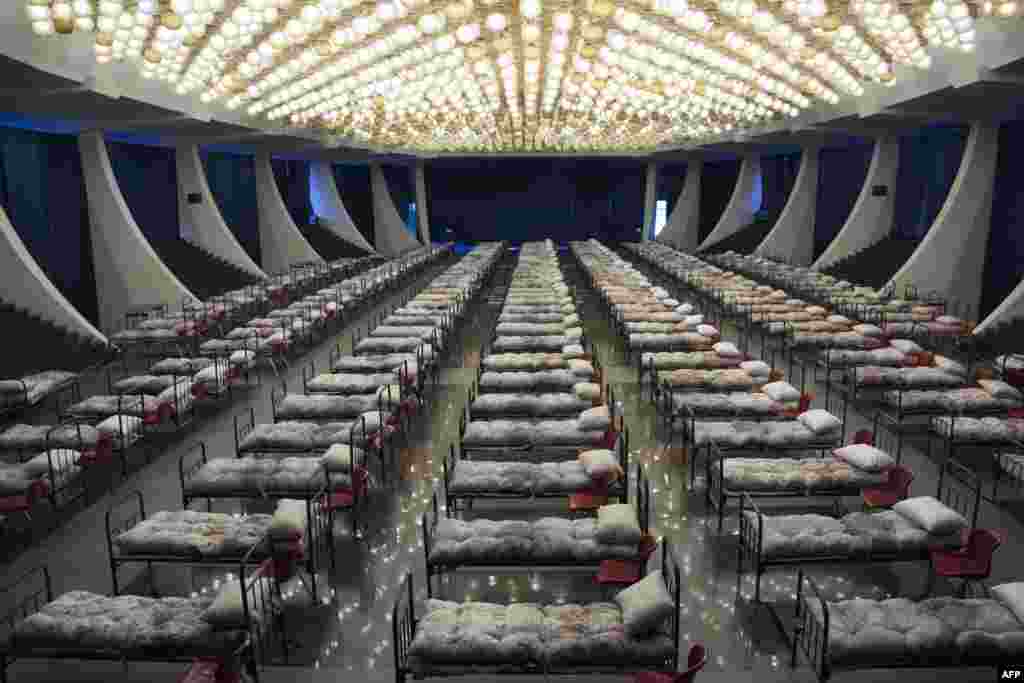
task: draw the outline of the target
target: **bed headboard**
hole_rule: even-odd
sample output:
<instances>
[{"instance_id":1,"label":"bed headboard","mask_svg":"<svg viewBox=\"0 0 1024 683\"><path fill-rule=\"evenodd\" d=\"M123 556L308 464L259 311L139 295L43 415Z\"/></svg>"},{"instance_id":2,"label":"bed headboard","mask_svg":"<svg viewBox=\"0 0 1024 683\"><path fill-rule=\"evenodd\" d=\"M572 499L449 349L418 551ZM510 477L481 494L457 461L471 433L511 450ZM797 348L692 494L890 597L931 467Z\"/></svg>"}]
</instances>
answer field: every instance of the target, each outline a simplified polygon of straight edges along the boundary
<instances>
[{"instance_id":1,"label":"bed headboard","mask_svg":"<svg viewBox=\"0 0 1024 683\"><path fill-rule=\"evenodd\" d=\"M0 589L0 643L9 644L15 628L20 621L38 611L54 599L50 574L46 566L40 566L27 572L12 583ZM15 658L3 651L0 655L0 676L6 680L6 668Z\"/></svg>"},{"instance_id":2,"label":"bed headboard","mask_svg":"<svg viewBox=\"0 0 1024 683\"><path fill-rule=\"evenodd\" d=\"M963 464L949 457L941 468L936 496L938 500L964 516L970 524L970 528L976 528L980 509L981 495L981 481L977 474Z\"/></svg>"},{"instance_id":3,"label":"bed headboard","mask_svg":"<svg viewBox=\"0 0 1024 683\"><path fill-rule=\"evenodd\" d=\"M207 452L205 443L201 441L194 444L183 454L179 460L179 479L181 487L183 499L183 509L188 507L189 499L185 496L186 482L204 465L208 462Z\"/></svg>"},{"instance_id":4,"label":"bed headboard","mask_svg":"<svg viewBox=\"0 0 1024 683\"><path fill-rule=\"evenodd\" d=\"M234 415L234 425L235 451L237 457L242 457L243 455L240 449L240 445L248 434L251 433L255 426L255 414L254 407L250 405L247 422L245 417L245 413ZM271 400L273 406L273 394Z\"/></svg>"},{"instance_id":5,"label":"bed headboard","mask_svg":"<svg viewBox=\"0 0 1024 683\"><path fill-rule=\"evenodd\" d=\"M671 544L667 538L662 538L661 569L666 588L672 597L675 607L670 618L670 631L674 648L674 660L672 668L673 672L678 669L680 624L681 589L681 574L678 562Z\"/></svg>"},{"instance_id":6,"label":"bed headboard","mask_svg":"<svg viewBox=\"0 0 1024 683\"><path fill-rule=\"evenodd\" d=\"M288 392L287 381L283 378L281 381L280 387L272 387L271 392L270 399L272 411L272 421L277 423L278 409L281 402L287 396ZM254 416L252 421L254 425Z\"/></svg>"},{"instance_id":7,"label":"bed headboard","mask_svg":"<svg viewBox=\"0 0 1024 683\"><path fill-rule=\"evenodd\" d=\"M650 484L646 474L645 469L642 464L637 464L637 487L635 504L640 527L645 536L649 531L650 526L651 504L651 499ZM626 487L628 490L628 481Z\"/></svg>"}]
</instances>

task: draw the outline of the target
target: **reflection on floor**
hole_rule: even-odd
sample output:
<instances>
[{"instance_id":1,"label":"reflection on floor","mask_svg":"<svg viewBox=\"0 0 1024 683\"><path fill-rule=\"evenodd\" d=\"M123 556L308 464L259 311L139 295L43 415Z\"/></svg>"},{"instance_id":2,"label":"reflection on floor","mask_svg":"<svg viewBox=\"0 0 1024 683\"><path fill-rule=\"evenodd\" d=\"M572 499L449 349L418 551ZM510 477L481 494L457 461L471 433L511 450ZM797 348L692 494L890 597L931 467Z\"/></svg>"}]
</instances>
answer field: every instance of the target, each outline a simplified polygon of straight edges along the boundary
<instances>
[{"instance_id":1,"label":"reflection on floor","mask_svg":"<svg viewBox=\"0 0 1024 683\"><path fill-rule=\"evenodd\" d=\"M328 580L336 598L333 604L289 621L290 639L297 646L290 663L310 668L271 668L266 681L392 681L391 610L401 578L412 570L420 597L425 596L423 548L418 525L439 480L442 458L458 435L459 422L479 361L479 350L487 340L495 311L480 303L476 319L464 327L453 357L433 392L429 407L397 454L398 473L373 494L365 538L354 540L344 517L337 522L336 565ZM683 448L667 446L649 399L641 395L634 370L627 367L610 329L582 281L577 286L587 336L592 340L617 396L624 403L632 450L631 459L646 465L655 498L653 532L673 540L683 570L682 645L702 640L712 654L704 681L753 681L755 671L758 683L813 680L805 664L791 672L788 649L768 614L737 599L735 515L728 517L721 537L705 519L702 495L686 493L688 457ZM109 592L102 515L114 498L109 494L4 569L8 578L44 561L55 571L55 590L83 589ZM434 587L444 596L501 601L581 601L609 597L586 572L463 572L440 579ZM886 565L811 568L810 573L831 596L847 596L920 595L926 584L927 566L921 562ZM180 508L177 462L183 446L170 445L162 456L118 487L118 497L137 487L144 492L149 510ZM202 421L188 440L203 439L214 454L232 452L231 415L255 405L258 421L270 419L269 383L239 403ZM1017 578L1015 561L1024 531L1005 511L983 504L979 525L1008 530L1009 540L998 556L992 583ZM880 681L984 681L992 680L992 671L974 669L961 672L910 671L899 673L870 671L837 676L837 680ZM28 663L12 668L12 681L102 679L110 665L90 664L73 669ZM477 504L473 516L529 518L566 513L564 500L541 504L517 502ZM935 491L938 468L911 442L903 457L917 474L912 490L923 495ZM767 573L762 596L769 601L790 601L795 590L794 571ZM161 586L177 585L188 591L193 583L180 570L159 570ZM168 667L129 665L129 672L147 671L146 681L174 680ZM852 410L848 433L870 425L864 417ZM313 353L317 366L323 368L329 342ZM749 599L753 583L748 577L739 592ZM623 679L586 676L588 682ZM848 509L859 509L857 499L846 501ZM525 680L515 676L500 679L506 683ZM939 584L935 590L948 593L951 587ZM495 677L478 676L473 681L493 681ZM735 337L727 324L722 336Z\"/></svg>"}]
</instances>

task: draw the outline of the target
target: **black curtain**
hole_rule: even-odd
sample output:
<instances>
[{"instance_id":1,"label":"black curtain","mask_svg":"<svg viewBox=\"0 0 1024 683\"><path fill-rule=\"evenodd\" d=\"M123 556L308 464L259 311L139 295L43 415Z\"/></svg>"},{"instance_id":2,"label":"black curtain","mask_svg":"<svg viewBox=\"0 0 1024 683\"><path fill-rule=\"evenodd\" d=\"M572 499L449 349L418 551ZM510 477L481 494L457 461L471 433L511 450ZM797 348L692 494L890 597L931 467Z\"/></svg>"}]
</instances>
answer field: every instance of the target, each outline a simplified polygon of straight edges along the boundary
<instances>
[{"instance_id":1,"label":"black curtain","mask_svg":"<svg viewBox=\"0 0 1024 683\"><path fill-rule=\"evenodd\" d=\"M257 263L261 262L259 235L259 217L254 162L254 157L212 151L208 152L202 151L201 156L207 181L218 208L226 224L249 256Z\"/></svg>"},{"instance_id":2,"label":"black curtain","mask_svg":"<svg viewBox=\"0 0 1024 683\"><path fill-rule=\"evenodd\" d=\"M700 201L700 213L698 243L702 242L713 230L725 209L731 197L740 173L741 159L705 163L702 171Z\"/></svg>"},{"instance_id":3,"label":"black curtain","mask_svg":"<svg viewBox=\"0 0 1024 683\"><path fill-rule=\"evenodd\" d=\"M53 284L84 317L94 324L98 324L98 305L93 263L87 198L77 139L74 135L58 135L5 127L0 129L0 200L14 228L30 253ZM22 302L12 301L15 306Z\"/></svg>"},{"instance_id":4,"label":"black curtain","mask_svg":"<svg viewBox=\"0 0 1024 683\"><path fill-rule=\"evenodd\" d=\"M839 148L825 148L820 150L814 233L814 259L818 258L838 234L848 217L864 184L874 148L872 144L865 142Z\"/></svg>"},{"instance_id":5,"label":"black curtain","mask_svg":"<svg viewBox=\"0 0 1024 683\"><path fill-rule=\"evenodd\" d=\"M986 264L979 321L993 311L1024 277L1024 184L1021 179L1024 175L1024 119L1002 123L999 134L999 145Z\"/></svg>"},{"instance_id":6,"label":"black curtain","mask_svg":"<svg viewBox=\"0 0 1024 683\"><path fill-rule=\"evenodd\" d=\"M920 240L924 237L941 208L958 171L963 154L969 129L965 126L936 125L923 128L899 138L899 165L896 179L893 234L899 238Z\"/></svg>"},{"instance_id":7,"label":"black curtain","mask_svg":"<svg viewBox=\"0 0 1024 683\"><path fill-rule=\"evenodd\" d=\"M310 197L310 173L309 162L304 160L280 159L273 159L271 163L275 180L284 203L294 223L299 227L308 225L315 219Z\"/></svg>"},{"instance_id":8,"label":"black curtain","mask_svg":"<svg viewBox=\"0 0 1024 683\"><path fill-rule=\"evenodd\" d=\"M658 163L656 190L656 201L666 201L667 207L667 214L671 215L684 185L687 167L686 163L677 163Z\"/></svg>"},{"instance_id":9,"label":"black curtain","mask_svg":"<svg viewBox=\"0 0 1024 683\"><path fill-rule=\"evenodd\" d=\"M348 164L338 163L332 165L333 176L339 192L340 197L348 213L356 227L369 244L374 245L374 222L372 188L370 169L367 164Z\"/></svg>"},{"instance_id":10,"label":"black curtain","mask_svg":"<svg viewBox=\"0 0 1024 683\"><path fill-rule=\"evenodd\" d=\"M801 163L801 152L791 153L761 157L762 189L762 199L760 215L769 222L773 224L777 219L784 208L796 179Z\"/></svg>"},{"instance_id":11,"label":"black curtain","mask_svg":"<svg viewBox=\"0 0 1024 683\"><path fill-rule=\"evenodd\" d=\"M645 171L644 162L620 159L517 158L513 159L471 159L433 160L427 163L425 172L430 199L431 222L436 226L437 239L473 242L502 239L519 242L551 238L558 241L580 240L595 237L610 241L637 241L643 217Z\"/></svg>"},{"instance_id":12,"label":"black curtain","mask_svg":"<svg viewBox=\"0 0 1024 683\"><path fill-rule=\"evenodd\" d=\"M169 148L114 142L107 143L111 165L120 190L136 223L148 241L154 245L176 241L180 238L175 151Z\"/></svg>"},{"instance_id":13,"label":"black curtain","mask_svg":"<svg viewBox=\"0 0 1024 683\"><path fill-rule=\"evenodd\" d=\"M412 175L413 171L411 167L402 165L382 164L381 170L386 182L386 185L394 206L404 224L408 229L413 211L411 207L415 205L415 194ZM413 229L413 236L418 238L417 230Z\"/></svg>"}]
</instances>

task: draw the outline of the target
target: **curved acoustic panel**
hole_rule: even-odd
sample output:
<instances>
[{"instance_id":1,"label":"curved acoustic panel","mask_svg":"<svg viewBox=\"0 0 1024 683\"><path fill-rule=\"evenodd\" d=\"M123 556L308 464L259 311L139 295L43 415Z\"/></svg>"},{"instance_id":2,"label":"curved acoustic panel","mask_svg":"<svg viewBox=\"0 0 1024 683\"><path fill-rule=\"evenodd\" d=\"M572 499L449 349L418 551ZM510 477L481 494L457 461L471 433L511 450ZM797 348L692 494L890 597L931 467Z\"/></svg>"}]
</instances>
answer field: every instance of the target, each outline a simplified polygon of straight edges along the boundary
<instances>
[{"instance_id":1,"label":"curved acoustic panel","mask_svg":"<svg viewBox=\"0 0 1024 683\"><path fill-rule=\"evenodd\" d=\"M419 247L417 240L409 233L395 208L387 186L386 180L379 165L371 164L371 178L374 206L375 239L377 250L387 256L394 256Z\"/></svg>"},{"instance_id":2,"label":"curved acoustic panel","mask_svg":"<svg viewBox=\"0 0 1024 683\"><path fill-rule=\"evenodd\" d=\"M815 147L807 147L802 150L798 174L783 209L771 231L757 248L754 253L765 255L776 255L786 262L799 266L809 265L813 258L815 213L819 173L819 149Z\"/></svg>"},{"instance_id":3,"label":"curved acoustic panel","mask_svg":"<svg viewBox=\"0 0 1024 683\"><path fill-rule=\"evenodd\" d=\"M265 272L272 274L286 271L294 264L323 260L309 244L294 223L281 197L272 169L268 155L258 155L255 160L255 167L262 265Z\"/></svg>"},{"instance_id":4,"label":"curved acoustic panel","mask_svg":"<svg viewBox=\"0 0 1024 683\"><path fill-rule=\"evenodd\" d=\"M647 163L645 170L645 177L642 233L641 241L646 241L654 238L654 232L655 214L657 194L657 179L658 171L656 163Z\"/></svg>"},{"instance_id":5,"label":"curved acoustic panel","mask_svg":"<svg viewBox=\"0 0 1024 683\"><path fill-rule=\"evenodd\" d=\"M315 214L322 219L328 230L341 239L371 253L376 251L358 231L340 196L330 164L326 162L311 162L310 167L310 198Z\"/></svg>"},{"instance_id":6,"label":"curved acoustic panel","mask_svg":"<svg viewBox=\"0 0 1024 683\"><path fill-rule=\"evenodd\" d=\"M739 174L729 202L715 227L699 247L699 252L734 234L753 221L754 216L760 207L757 205L756 199L759 195L761 187L760 157L754 153L743 158Z\"/></svg>"},{"instance_id":7,"label":"curved acoustic panel","mask_svg":"<svg viewBox=\"0 0 1024 683\"><path fill-rule=\"evenodd\" d=\"M897 294L901 294L905 286L912 285L925 292L937 292L958 303L958 311L978 312L990 221L998 146L998 124L976 121L971 127L967 143L957 175L938 215L924 238L915 251L887 285L896 289Z\"/></svg>"},{"instance_id":8,"label":"curved acoustic panel","mask_svg":"<svg viewBox=\"0 0 1024 683\"><path fill-rule=\"evenodd\" d=\"M108 339L77 311L51 282L28 251L10 221L4 209L0 205L0 289L5 300L12 305L36 315L73 333L106 344Z\"/></svg>"},{"instance_id":9,"label":"curved acoustic panel","mask_svg":"<svg viewBox=\"0 0 1024 683\"><path fill-rule=\"evenodd\" d=\"M431 242L431 237L429 225L429 218L424 165L422 161L418 161L415 166L415 197L417 220L419 235L419 241L424 245L430 246Z\"/></svg>"},{"instance_id":10,"label":"curved acoustic panel","mask_svg":"<svg viewBox=\"0 0 1024 683\"><path fill-rule=\"evenodd\" d=\"M131 214L114 176L102 132L92 131L79 134L79 146L89 206L93 255L99 307L100 328L110 333L123 327L124 315L133 308L162 304L175 309L185 300L196 301L195 297L162 262L142 233Z\"/></svg>"},{"instance_id":11,"label":"curved acoustic panel","mask_svg":"<svg viewBox=\"0 0 1024 683\"><path fill-rule=\"evenodd\" d=\"M256 277L267 278L265 274L249 256L225 223L209 187L199 154L198 146L193 145L176 148L179 213L181 220L181 237L230 264ZM190 202L190 196L197 196L198 202Z\"/></svg>"},{"instance_id":12,"label":"curved acoustic panel","mask_svg":"<svg viewBox=\"0 0 1024 683\"><path fill-rule=\"evenodd\" d=\"M698 240L700 200L700 190L703 162L699 160L688 162L683 187L667 223L658 240L671 245L684 252L691 253L697 248Z\"/></svg>"},{"instance_id":13,"label":"curved acoustic panel","mask_svg":"<svg viewBox=\"0 0 1024 683\"><path fill-rule=\"evenodd\" d=\"M1004 323L1020 318L1024 315L1024 279L1015 288L978 326L974 331L974 334L981 334L989 328Z\"/></svg>"},{"instance_id":14,"label":"curved acoustic panel","mask_svg":"<svg viewBox=\"0 0 1024 683\"><path fill-rule=\"evenodd\" d=\"M895 203L894 193L899 161L899 145L897 136L888 136L876 140L868 171L859 196L839 233L812 266L814 270L820 271L876 243L888 235L892 227ZM886 192L875 195L875 187L885 187Z\"/></svg>"}]
</instances>

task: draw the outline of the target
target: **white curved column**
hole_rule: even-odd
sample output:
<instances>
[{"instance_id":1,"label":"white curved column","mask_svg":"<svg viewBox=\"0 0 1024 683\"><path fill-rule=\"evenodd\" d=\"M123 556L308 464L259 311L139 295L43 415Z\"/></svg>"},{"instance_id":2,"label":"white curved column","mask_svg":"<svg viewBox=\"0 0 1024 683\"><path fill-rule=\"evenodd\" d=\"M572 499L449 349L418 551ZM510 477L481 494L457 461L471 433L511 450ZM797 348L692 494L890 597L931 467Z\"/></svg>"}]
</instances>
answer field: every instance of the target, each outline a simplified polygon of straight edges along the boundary
<instances>
[{"instance_id":1,"label":"white curved column","mask_svg":"<svg viewBox=\"0 0 1024 683\"><path fill-rule=\"evenodd\" d=\"M196 297L187 289L159 258L138 227L122 195L113 172L102 131L81 132L78 141L89 208L94 266L97 288L101 329L108 333L120 330L123 326L125 313L136 307L163 304L176 309L185 300L195 301Z\"/></svg>"},{"instance_id":2,"label":"white curved column","mask_svg":"<svg viewBox=\"0 0 1024 683\"><path fill-rule=\"evenodd\" d=\"M647 241L653 239L653 232L655 216L657 184L657 165L654 163L648 163L645 168L645 188L644 201L643 226L641 233L641 241Z\"/></svg>"},{"instance_id":3,"label":"white curved column","mask_svg":"<svg viewBox=\"0 0 1024 683\"><path fill-rule=\"evenodd\" d=\"M28 312L71 332L104 344L108 343L107 338L71 305L44 273L27 249L11 223L4 209L0 205L0 290L4 299L11 305Z\"/></svg>"},{"instance_id":4,"label":"white curved column","mask_svg":"<svg viewBox=\"0 0 1024 683\"><path fill-rule=\"evenodd\" d=\"M259 218L260 248L263 269L270 274L285 272L294 264L324 260L315 251L295 225L281 197L268 155L257 155L255 159L255 175L257 186L257 201Z\"/></svg>"},{"instance_id":5,"label":"white curved column","mask_svg":"<svg viewBox=\"0 0 1024 683\"><path fill-rule=\"evenodd\" d=\"M414 176L415 196L417 220L420 241L423 245L430 246L431 242L427 204L427 198L424 165L422 161L417 161L415 167Z\"/></svg>"},{"instance_id":6,"label":"white curved column","mask_svg":"<svg viewBox=\"0 0 1024 683\"><path fill-rule=\"evenodd\" d=\"M310 191L311 203L316 215L322 219L325 226L339 238L371 253L375 253L375 249L369 244L356 227L340 196L330 164L326 162L311 162L310 167Z\"/></svg>"},{"instance_id":7,"label":"white curved column","mask_svg":"<svg viewBox=\"0 0 1024 683\"><path fill-rule=\"evenodd\" d=\"M266 275L245 251L224 221L208 184L199 154L198 145L177 147L176 152L176 163L178 186L178 201L181 224L180 233L182 238L249 274L263 279ZM190 203L189 194L199 194L200 203Z\"/></svg>"},{"instance_id":8,"label":"white curved column","mask_svg":"<svg viewBox=\"0 0 1024 683\"><path fill-rule=\"evenodd\" d=\"M754 205L754 194L760 191L762 180L759 155L754 154L743 158L739 174L730 200L715 227L696 250L701 251L734 234L752 222L755 214L760 207Z\"/></svg>"},{"instance_id":9,"label":"white curved column","mask_svg":"<svg viewBox=\"0 0 1024 683\"><path fill-rule=\"evenodd\" d=\"M1022 280L998 307L991 312L974 330L974 334L980 334L990 328L1000 324L1007 323L1012 320L1024 317L1024 280Z\"/></svg>"},{"instance_id":10,"label":"white curved column","mask_svg":"<svg viewBox=\"0 0 1024 683\"><path fill-rule=\"evenodd\" d=\"M760 255L780 255L785 262L799 266L809 265L813 259L814 229L819 172L819 147L809 146L802 149L799 171L786 203L774 226L754 252Z\"/></svg>"},{"instance_id":11,"label":"white curved column","mask_svg":"<svg viewBox=\"0 0 1024 683\"><path fill-rule=\"evenodd\" d=\"M886 286L894 286L899 296L907 285L912 285L923 291L939 292L957 303L962 311L978 312L990 223L998 147L999 124L975 121L971 128L957 175L940 211L924 239Z\"/></svg>"},{"instance_id":12,"label":"white curved column","mask_svg":"<svg viewBox=\"0 0 1024 683\"><path fill-rule=\"evenodd\" d=\"M890 233L894 221L895 188L899 157L898 137L889 136L876 140L868 170L860 193L849 215L840 231L811 267L815 270L822 270L878 242ZM877 186L887 187L886 195L874 196L872 189Z\"/></svg>"},{"instance_id":13,"label":"white curved column","mask_svg":"<svg viewBox=\"0 0 1024 683\"><path fill-rule=\"evenodd\" d=\"M403 221L395 208L382 171L378 164L370 164L371 184L373 197L375 242L378 251L387 256L394 256L418 247L418 243L407 230Z\"/></svg>"},{"instance_id":14,"label":"white curved column","mask_svg":"<svg viewBox=\"0 0 1024 683\"><path fill-rule=\"evenodd\" d=\"M692 253L697 247L698 240L700 192L703 160L687 161L686 174L683 187L670 215L667 224L658 240L669 244L686 253Z\"/></svg>"}]
</instances>

